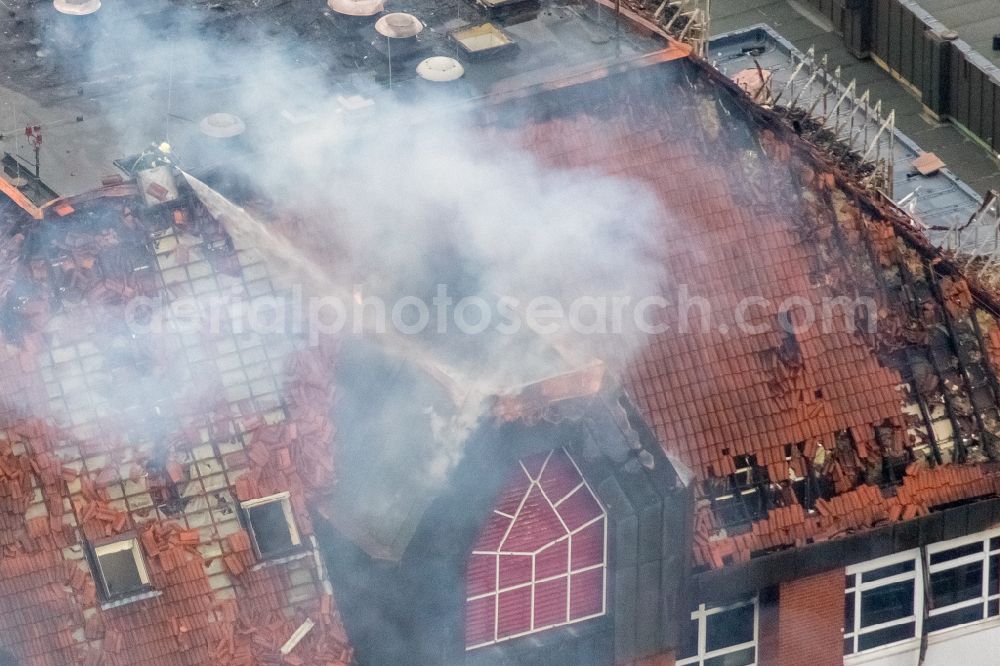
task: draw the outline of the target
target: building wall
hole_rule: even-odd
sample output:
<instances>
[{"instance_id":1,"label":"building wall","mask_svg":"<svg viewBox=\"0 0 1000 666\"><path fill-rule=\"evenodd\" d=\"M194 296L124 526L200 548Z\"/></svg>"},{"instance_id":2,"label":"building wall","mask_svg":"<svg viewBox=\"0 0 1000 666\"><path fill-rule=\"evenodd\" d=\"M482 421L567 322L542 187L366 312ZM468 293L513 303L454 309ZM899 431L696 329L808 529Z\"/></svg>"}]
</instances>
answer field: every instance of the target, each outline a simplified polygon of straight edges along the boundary
<instances>
[{"instance_id":1,"label":"building wall","mask_svg":"<svg viewBox=\"0 0 1000 666\"><path fill-rule=\"evenodd\" d=\"M674 656L672 652L664 652L664 653L638 660L625 662L620 662L617 666L674 666L675 662Z\"/></svg>"},{"instance_id":2,"label":"building wall","mask_svg":"<svg viewBox=\"0 0 1000 666\"><path fill-rule=\"evenodd\" d=\"M994 151L1000 150L1000 87L993 72L994 68L990 62L963 40L953 38L947 26L911 0L806 0L808 4L831 20L837 33L842 36L846 47L856 56L862 58L870 55L879 65L912 87L928 110L942 118L949 118L979 138Z\"/></svg>"},{"instance_id":3,"label":"building wall","mask_svg":"<svg viewBox=\"0 0 1000 666\"><path fill-rule=\"evenodd\" d=\"M843 644L842 635L844 596L844 573L841 568L781 585L779 594L777 620L777 664L792 666L803 664L814 666L833 666L842 663ZM761 625L761 634L774 629Z\"/></svg>"},{"instance_id":4,"label":"building wall","mask_svg":"<svg viewBox=\"0 0 1000 666\"><path fill-rule=\"evenodd\" d=\"M992 666L998 662L996 646L1000 645L1000 621L994 619L968 627L958 627L951 631L929 637L924 666L948 666L959 663L963 666Z\"/></svg>"},{"instance_id":5,"label":"building wall","mask_svg":"<svg viewBox=\"0 0 1000 666\"><path fill-rule=\"evenodd\" d=\"M956 663L965 666L994 666L997 662L995 646L1000 644L1000 620L993 619L930 635L923 666L951 666ZM920 642L918 638L905 643L858 655L844 661L849 666L919 666Z\"/></svg>"}]
</instances>

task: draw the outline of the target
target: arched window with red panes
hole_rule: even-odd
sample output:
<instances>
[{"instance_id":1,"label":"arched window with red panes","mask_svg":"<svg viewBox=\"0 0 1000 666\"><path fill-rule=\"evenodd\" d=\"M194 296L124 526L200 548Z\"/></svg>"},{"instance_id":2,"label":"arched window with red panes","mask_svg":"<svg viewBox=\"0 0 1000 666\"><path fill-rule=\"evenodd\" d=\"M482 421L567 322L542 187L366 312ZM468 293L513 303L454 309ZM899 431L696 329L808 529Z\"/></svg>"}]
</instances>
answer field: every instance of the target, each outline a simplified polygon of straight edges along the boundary
<instances>
[{"instance_id":1,"label":"arched window with red panes","mask_svg":"<svg viewBox=\"0 0 1000 666\"><path fill-rule=\"evenodd\" d=\"M470 649L601 616L606 610L607 517L604 509L565 450L558 449L522 459L510 475L473 547L467 571L466 646Z\"/></svg>"}]
</instances>

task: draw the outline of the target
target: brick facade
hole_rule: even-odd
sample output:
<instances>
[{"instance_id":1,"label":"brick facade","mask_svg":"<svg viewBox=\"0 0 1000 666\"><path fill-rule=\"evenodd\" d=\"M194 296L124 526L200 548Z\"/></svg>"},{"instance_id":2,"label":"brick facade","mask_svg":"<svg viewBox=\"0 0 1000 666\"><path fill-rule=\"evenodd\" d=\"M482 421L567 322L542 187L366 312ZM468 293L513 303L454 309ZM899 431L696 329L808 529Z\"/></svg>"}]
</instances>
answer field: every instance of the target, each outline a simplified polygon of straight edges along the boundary
<instances>
[{"instance_id":1,"label":"brick facade","mask_svg":"<svg viewBox=\"0 0 1000 666\"><path fill-rule=\"evenodd\" d=\"M796 666L802 664L813 666L841 666L843 662L842 634L844 597L844 571L840 568L825 573L781 585L779 594L777 618L777 665L782 666ZM760 629L762 635L767 629L762 622Z\"/></svg>"}]
</instances>

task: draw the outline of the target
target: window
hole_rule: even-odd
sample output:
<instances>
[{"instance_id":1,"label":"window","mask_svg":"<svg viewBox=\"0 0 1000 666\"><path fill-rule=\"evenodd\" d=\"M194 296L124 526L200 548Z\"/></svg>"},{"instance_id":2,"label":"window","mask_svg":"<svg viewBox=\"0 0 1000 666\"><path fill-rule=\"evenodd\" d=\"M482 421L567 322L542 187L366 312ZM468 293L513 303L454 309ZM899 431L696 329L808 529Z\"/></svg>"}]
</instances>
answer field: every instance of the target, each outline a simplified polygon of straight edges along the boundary
<instances>
[{"instance_id":1,"label":"window","mask_svg":"<svg viewBox=\"0 0 1000 666\"><path fill-rule=\"evenodd\" d=\"M913 550L847 568L845 588L844 654L850 654L909 639L920 635L922 614L922 582L918 565L919 551Z\"/></svg>"},{"instance_id":2,"label":"window","mask_svg":"<svg viewBox=\"0 0 1000 666\"><path fill-rule=\"evenodd\" d=\"M767 483L767 470L758 466L756 456L751 455L734 456L735 472L727 476L708 480L707 493L711 499L712 506L719 523L727 529L745 528L752 522L767 516L768 505L763 490Z\"/></svg>"},{"instance_id":3,"label":"window","mask_svg":"<svg viewBox=\"0 0 1000 666\"><path fill-rule=\"evenodd\" d=\"M928 600L929 604L928 629L931 632L1000 615L1000 530L995 530L987 533L934 544L927 547L929 581Z\"/></svg>"},{"instance_id":4,"label":"window","mask_svg":"<svg viewBox=\"0 0 1000 666\"><path fill-rule=\"evenodd\" d=\"M607 539L605 511L566 452L560 449L523 459L501 492L470 554L467 573L466 646L470 649L601 616L605 614L606 558Z\"/></svg>"},{"instance_id":5,"label":"window","mask_svg":"<svg viewBox=\"0 0 1000 666\"><path fill-rule=\"evenodd\" d=\"M758 629L758 601L757 598L722 607L708 608L702 603L691 615L691 620L679 650L677 666L754 666L756 662L756 645Z\"/></svg>"},{"instance_id":6,"label":"window","mask_svg":"<svg viewBox=\"0 0 1000 666\"><path fill-rule=\"evenodd\" d=\"M245 501L241 503L247 527L251 535L256 553L261 559L270 559L286 555L298 549L302 542L292 514L288 491L264 498Z\"/></svg>"},{"instance_id":7,"label":"window","mask_svg":"<svg viewBox=\"0 0 1000 666\"><path fill-rule=\"evenodd\" d=\"M137 539L130 537L91 546L92 568L96 585L103 601L117 600L138 594L150 588L148 573Z\"/></svg>"}]
</instances>

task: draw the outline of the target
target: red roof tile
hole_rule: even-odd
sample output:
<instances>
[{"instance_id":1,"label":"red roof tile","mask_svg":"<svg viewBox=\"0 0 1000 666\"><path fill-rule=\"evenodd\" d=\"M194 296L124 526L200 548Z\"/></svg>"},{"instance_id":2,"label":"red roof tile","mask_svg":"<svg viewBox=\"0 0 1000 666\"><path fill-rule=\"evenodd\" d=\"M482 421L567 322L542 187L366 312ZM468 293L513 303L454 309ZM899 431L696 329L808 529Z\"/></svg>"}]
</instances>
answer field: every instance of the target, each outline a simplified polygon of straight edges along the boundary
<instances>
[{"instance_id":1,"label":"red roof tile","mask_svg":"<svg viewBox=\"0 0 1000 666\"><path fill-rule=\"evenodd\" d=\"M45 262L23 255L30 270L16 280L10 269L23 264L22 236L7 234L0 246L0 304L14 284L29 285L19 307L2 315L19 326L5 329L0 348L0 540L0 631L4 648L31 664L93 663L102 665L279 663L279 649L307 617L317 624L289 655L306 663L349 663L352 654L338 613L312 556L258 568L247 533L237 527L234 501L288 491L299 534L308 546L312 532L305 501L328 489L334 477L329 400L328 354L321 348L280 356L264 374L275 382L271 400L223 398L236 380L226 380L215 363L200 362L184 346L235 343L231 334L185 342L169 335L132 338L134 349L121 353L122 298L138 293L159 294L172 266L200 265L199 271L216 279L225 270L236 276L234 254L204 248L226 237L197 207L171 218L179 227L166 226L123 191L120 199L75 201L62 217L42 222L48 236ZM76 528L86 542L131 532L139 539L154 594L146 598L102 607ZM147 361L159 387L146 393L136 358ZM188 251L147 253L170 242L181 243ZM48 303L56 282L62 306L57 315ZM157 430L155 414L166 416L174 433ZM194 386L190 396L163 390L163 386ZM96 212L101 224L78 223L78 217ZM98 402L111 392L121 404ZM286 411L280 412L279 392L285 394ZM113 393L115 386L128 386L128 393ZM1 218L4 230L15 221Z\"/></svg>"},{"instance_id":2,"label":"red roof tile","mask_svg":"<svg viewBox=\"0 0 1000 666\"><path fill-rule=\"evenodd\" d=\"M829 477L840 494L824 508L838 516L836 526L818 514L804 514L791 493L792 506L772 509L753 544L742 538L715 540L699 560L717 567L725 557L802 542L825 530L864 528L892 515L930 510L926 501L900 513L873 488L858 484L869 465L880 475L882 456L924 456L912 453L915 440L931 438L919 417L904 416L904 405L918 414L908 379L914 368L892 353L908 346L917 358L928 358L930 331L944 331L947 317L964 327L974 315L980 317L993 371L1000 366L1000 329L988 310L980 310L970 284L945 263L897 212L861 192L824 157L765 114L710 81L715 75L687 64L670 63L645 67L579 86L583 90L539 92L525 126L486 128L491 137L522 145L546 165L621 175L649 185L666 211L655 252L668 273L665 296L676 303L680 286L712 305L706 329L696 308L667 307L662 315L670 330L653 336L624 366L625 385L667 450L693 469L702 481L734 474L737 456L753 456L772 482L788 484L790 468L800 479L814 469ZM838 298L867 297L879 307L876 333L870 335L838 315L812 325L795 309L790 333L779 327L779 306L793 297L820 316ZM992 492L992 480L951 485L933 498L978 496ZM991 434L977 431L969 413L952 412L971 437L988 442ZM809 454L786 461L786 448L802 444ZM963 342L974 359L980 354L971 330ZM902 278L915 281L923 297L897 284ZM857 456L837 446L848 432ZM950 381L970 393L968 381L955 372ZM740 303L750 303L743 325L737 319ZM513 100L486 115L501 117ZM852 509L840 508L860 497L867 498ZM892 434L875 435L884 423ZM714 524L706 531L725 537ZM906 309L917 307L922 321Z\"/></svg>"}]
</instances>

